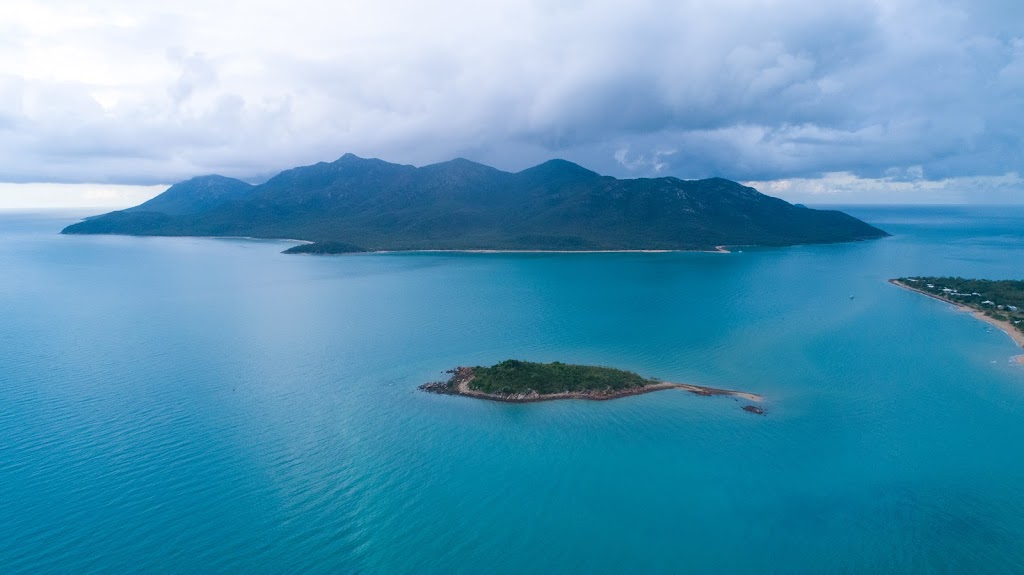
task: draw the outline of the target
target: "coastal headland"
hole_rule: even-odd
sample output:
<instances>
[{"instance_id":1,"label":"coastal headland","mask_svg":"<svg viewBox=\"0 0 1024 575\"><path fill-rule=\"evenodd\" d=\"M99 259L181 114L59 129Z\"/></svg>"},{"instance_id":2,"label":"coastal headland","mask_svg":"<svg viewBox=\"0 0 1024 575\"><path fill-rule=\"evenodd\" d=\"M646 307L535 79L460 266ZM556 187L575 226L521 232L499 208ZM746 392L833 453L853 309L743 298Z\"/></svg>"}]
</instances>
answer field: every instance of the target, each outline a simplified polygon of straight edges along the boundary
<instances>
[{"instance_id":1,"label":"coastal headland","mask_svg":"<svg viewBox=\"0 0 1024 575\"><path fill-rule=\"evenodd\" d=\"M447 380L425 383L418 388L432 393L463 396L502 402L521 403L565 399L608 400L670 389L678 389L702 396L729 396L757 403L765 399L760 395L746 392L644 378L635 373L606 367L573 365L556 362L546 364L512 360L507 360L490 367L458 367L447 372L450 376ZM748 409L744 410L763 415L763 408Z\"/></svg>"},{"instance_id":2,"label":"coastal headland","mask_svg":"<svg viewBox=\"0 0 1024 575\"><path fill-rule=\"evenodd\" d=\"M1021 310L1024 306L1018 305L1013 287L995 292L986 290L987 286L996 286L1000 284L1016 284L1024 282L979 280L965 280L961 278L944 278L917 277L890 279L889 283L952 305L995 327L1009 335L1018 346L1024 348L1024 314ZM1015 356L1015 361L1024 364L1024 355ZM1001 297L995 293L1010 293Z\"/></svg>"}]
</instances>

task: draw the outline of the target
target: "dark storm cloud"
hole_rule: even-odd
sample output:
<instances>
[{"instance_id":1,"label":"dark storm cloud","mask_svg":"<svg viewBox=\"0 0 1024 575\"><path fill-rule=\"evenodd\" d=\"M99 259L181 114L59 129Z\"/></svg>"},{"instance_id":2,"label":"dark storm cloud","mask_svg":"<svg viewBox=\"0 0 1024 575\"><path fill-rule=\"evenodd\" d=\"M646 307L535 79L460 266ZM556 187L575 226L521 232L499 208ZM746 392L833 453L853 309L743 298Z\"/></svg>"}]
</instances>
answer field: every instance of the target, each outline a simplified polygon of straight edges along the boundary
<instances>
[{"instance_id":1,"label":"dark storm cloud","mask_svg":"<svg viewBox=\"0 0 1024 575\"><path fill-rule=\"evenodd\" d=\"M745 180L801 179L841 172L885 182L898 173L920 181L1004 175L1021 170L1024 146L1024 15L1017 2L740 0L718 3L673 1L528 3L444 3L427 7L407 0L354 7L312 2L277 5L187 2L157 10L114 0L87 12L58 3L36 3L6 19L7 40L0 44L0 180L164 183L208 171L253 178L290 166L335 158L347 151L420 165L461 155L513 170L559 155L612 175L722 176Z\"/></svg>"}]
</instances>

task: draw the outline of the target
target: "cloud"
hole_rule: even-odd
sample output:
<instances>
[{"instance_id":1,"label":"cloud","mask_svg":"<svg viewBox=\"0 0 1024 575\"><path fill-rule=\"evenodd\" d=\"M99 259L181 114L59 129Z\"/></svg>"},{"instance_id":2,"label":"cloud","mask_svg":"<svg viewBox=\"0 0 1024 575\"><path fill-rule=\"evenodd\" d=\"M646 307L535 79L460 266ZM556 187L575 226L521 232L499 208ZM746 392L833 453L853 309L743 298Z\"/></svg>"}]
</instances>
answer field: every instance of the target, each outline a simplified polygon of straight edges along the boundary
<instances>
[{"instance_id":1,"label":"cloud","mask_svg":"<svg viewBox=\"0 0 1024 575\"><path fill-rule=\"evenodd\" d=\"M183 55L179 49L170 50L169 57L181 65L181 73L177 80L169 89L169 94L173 102L179 106L186 101L198 90L216 87L217 79L217 68L203 53Z\"/></svg>"},{"instance_id":2,"label":"cloud","mask_svg":"<svg viewBox=\"0 0 1024 575\"><path fill-rule=\"evenodd\" d=\"M44 207L120 209L136 205L154 197L166 190L167 186L141 186L119 185L35 183L28 184L0 183L0 209L28 209Z\"/></svg>"},{"instance_id":3,"label":"cloud","mask_svg":"<svg viewBox=\"0 0 1024 575\"><path fill-rule=\"evenodd\" d=\"M796 203L817 204L909 204L913 203L948 204L978 203L995 205L1024 204L1024 180L1019 173L1011 172L997 176L972 176L937 179L925 179L921 166L913 166L904 170L891 169L886 177L878 178L861 178L849 172L828 173L816 178L797 178L768 181L750 181L744 183L765 193Z\"/></svg>"},{"instance_id":4,"label":"cloud","mask_svg":"<svg viewBox=\"0 0 1024 575\"><path fill-rule=\"evenodd\" d=\"M615 160L621 165L628 170L635 171L639 170L644 171L652 171L658 174L670 166L666 159L675 154L676 150L653 150L650 155L631 155L629 147L627 146L616 151L614 155Z\"/></svg>"},{"instance_id":5,"label":"cloud","mask_svg":"<svg viewBox=\"0 0 1024 575\"><path fill-rule=\"evenodd\" d=\"M866 180L895 183L891 173L917 166L926 180L1001 176L1020 169L1024 152L1024 9L1012 2L949 0L786 0L674 1L662 0L559 2L497 0L493 2L388 0L372 3L198 1L156 4L111 0L88 3L31 0L0 6L0 181L167 183L210 171L253 180L290 166L334 159L346 151L419 165L461 156L516 170L557 155L615 176L726 177L745 180L811 180L842 172Z\"/></svg>"}]
</instances>

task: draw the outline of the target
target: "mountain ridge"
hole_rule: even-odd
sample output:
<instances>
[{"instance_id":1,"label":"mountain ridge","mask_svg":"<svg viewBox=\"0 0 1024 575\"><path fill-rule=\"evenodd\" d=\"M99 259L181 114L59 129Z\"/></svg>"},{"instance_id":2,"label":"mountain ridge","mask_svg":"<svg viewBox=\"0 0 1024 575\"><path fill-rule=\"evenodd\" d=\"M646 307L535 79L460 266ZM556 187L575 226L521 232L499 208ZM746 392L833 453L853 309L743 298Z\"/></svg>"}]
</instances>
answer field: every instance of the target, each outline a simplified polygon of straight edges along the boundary
<instances>
[{"instance_id":1,"label":"mountain ridge","mask_svg":"<svg viewBox=\"0 0 1024 575\"><path fill-rule=\"evenodd\" d=\"M174 185L162 194L136 207L93 217L65 228L61 233L184 236L240 236L300 239L326 245L348 246L353 251L437 249L554 250L703 250L722 245L753 245L770 246L851 241L883 237L889 234L841 212L799 207L724 178L685 181L674 177L623 179L604 176L569 161L556 159L514 173L461 158L419 167L345 154L336 160L284 170L258 186L222 176L200 176ZM322 248L304 248L313 253L329 252Z\"/></svg>"},{"instance_id":2,"label":"mountain ridge","mask_svg":"<svg viewBox=\"0 0 1024 575\"><path fill-rule=\"evenodd\" d=\"M168 190L140 205L122 211L150 211L164 213L170 215L181 215L206 211L233 199L239 199L254 186L238 179L212 174L214 175L197 176L171 186Z\"/></svg>"}]
</instances>

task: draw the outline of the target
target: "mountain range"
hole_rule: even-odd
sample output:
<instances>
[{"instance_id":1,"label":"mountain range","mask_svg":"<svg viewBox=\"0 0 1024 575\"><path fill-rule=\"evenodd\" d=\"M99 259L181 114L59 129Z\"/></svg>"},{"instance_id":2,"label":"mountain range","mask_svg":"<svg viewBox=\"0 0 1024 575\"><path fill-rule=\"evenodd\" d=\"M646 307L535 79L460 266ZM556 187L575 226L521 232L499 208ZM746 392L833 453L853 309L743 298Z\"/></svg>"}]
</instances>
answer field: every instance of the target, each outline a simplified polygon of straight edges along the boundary
<instances>
[{"instance_id":1,"label":"mountain range","mask_svg":"<svg viewBox=\"0 0 1024 575\"><path fill-rule=\"evenodd\" d=\"M478 249L513 250L704 250L722 246L775 246L852 241L882 237L889 234L845 213L797 206L726 179L683 180L672 177L624 179L603 176L566 160L553 160L513 174L461 158L420 168L347 154L337 160L286 170L258 185L216 175L196 177L174 185L160 195L136 207L95 216L64 228L64 234L111 234L177 236L237 236L300 239L315 243L293 248L293 252L332 253L369 250Z\"/></svg>"}]
</instances>

